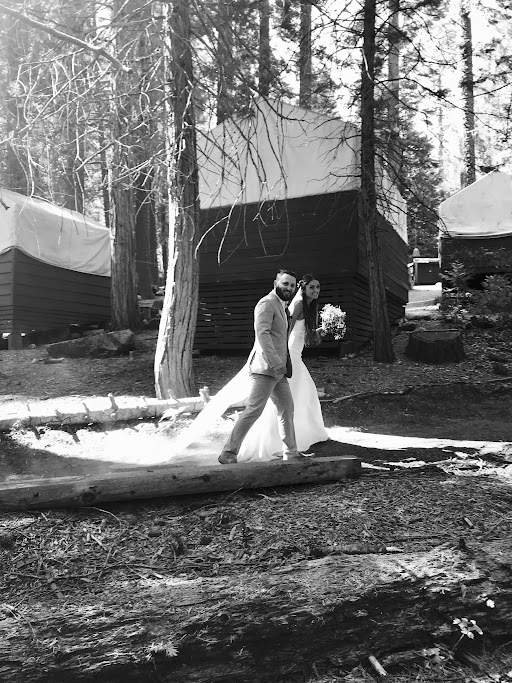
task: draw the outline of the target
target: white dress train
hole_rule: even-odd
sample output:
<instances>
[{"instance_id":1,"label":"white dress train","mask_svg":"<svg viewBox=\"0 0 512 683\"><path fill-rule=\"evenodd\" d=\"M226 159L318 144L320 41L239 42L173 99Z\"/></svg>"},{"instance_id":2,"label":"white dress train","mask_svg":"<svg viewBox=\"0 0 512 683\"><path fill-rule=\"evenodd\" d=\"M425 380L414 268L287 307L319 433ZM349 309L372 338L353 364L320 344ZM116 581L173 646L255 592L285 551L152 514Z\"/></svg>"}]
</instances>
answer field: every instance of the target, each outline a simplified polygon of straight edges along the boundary
<instances>
[{"instance_id":1,"label":"white dress train","mask_svg":"<svg viewBox=\"0 0 512 683\"><path fill-rule=\"evenodd\" d=\"M205 453L219 455L233 425L231 420L222 420L222 416L230 406L242 404L248 398L249 388L249 369L247 363L233 379L218 392L186 430L174 440L173 451L180 455L198 455ZM289 348L293 371L289 382L294 404L294 421L298 450L305 451L315 443L329 439L324 425L316 387L307 368L302 359L305 337L305 320L297 320L289 337ZM270 398L263 412L247 434L241 446L238 456L239 461L268 460L282 453L282 443L278 431L277 410Z\"/></svg>"}]
</instances>

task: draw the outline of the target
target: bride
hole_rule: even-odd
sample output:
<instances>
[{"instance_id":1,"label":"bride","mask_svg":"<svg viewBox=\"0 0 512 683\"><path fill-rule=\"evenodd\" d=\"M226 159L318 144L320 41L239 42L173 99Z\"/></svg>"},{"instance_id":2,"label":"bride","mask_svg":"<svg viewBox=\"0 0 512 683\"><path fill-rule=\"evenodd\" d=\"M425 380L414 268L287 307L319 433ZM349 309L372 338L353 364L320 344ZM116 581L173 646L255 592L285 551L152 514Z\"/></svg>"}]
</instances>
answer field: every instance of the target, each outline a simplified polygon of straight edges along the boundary
<instances>
[{"instance_id":1,"label":"bride","mask_svg":"<svg viewBox=\"0 0 512 683\"><path fill-rule=\"evenodd\" d=\"M329 438L324 425L316 387L307 368L302 359L302 348L320 343L323 335L322 327L318 327L318 299L320 291L320 281L311 274L305 274L299 282L299 289L288 307L291 316L290 333L288 342L293 371L289 383L294 403L294 422L298 451L306 451L314 444ZM241 404L247 398L249 385L249 371L247 363L234 378L218 392L186 430L176 439L174 451L181 453L219 453L226 437L220 420L223 414L229 407ZM277 410L273 402L269 399L263 412L245 437L238 454L238 462L260 459L267 460L282 456L282 442L278 431Z\"/></svg>"}]
</instances>

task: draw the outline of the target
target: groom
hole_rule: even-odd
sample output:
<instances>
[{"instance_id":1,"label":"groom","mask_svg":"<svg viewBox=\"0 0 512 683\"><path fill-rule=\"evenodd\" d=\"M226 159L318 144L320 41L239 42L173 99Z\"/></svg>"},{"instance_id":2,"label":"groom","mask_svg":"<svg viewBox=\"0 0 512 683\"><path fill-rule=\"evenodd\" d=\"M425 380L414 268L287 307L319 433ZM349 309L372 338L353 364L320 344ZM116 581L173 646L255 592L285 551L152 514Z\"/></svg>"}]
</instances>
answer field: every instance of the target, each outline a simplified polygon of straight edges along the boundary
<instances>
[{"instance_id":1,"label":"groom","mask_svg":"<svg viewBox=\"0 0 512 683\"><path fill-rule=\"evenodd\" d=\"M237 463L237 456L243 440L251 427L261 414L270 397L277 407L279 432L283 443L283 459L287 460L305 457L297 449L293 420L294 406L287 378L291 376L291 365L288 353L288 323L289 315L285 305L293 298L296 291L296 274L283 268L277 274L274 283L274 290L257 303L254 313L255 343L249 358L249 368L251 384L247 406L237 421L219 459L221 464L230 464Z\"/></svg>"}]
</instances>

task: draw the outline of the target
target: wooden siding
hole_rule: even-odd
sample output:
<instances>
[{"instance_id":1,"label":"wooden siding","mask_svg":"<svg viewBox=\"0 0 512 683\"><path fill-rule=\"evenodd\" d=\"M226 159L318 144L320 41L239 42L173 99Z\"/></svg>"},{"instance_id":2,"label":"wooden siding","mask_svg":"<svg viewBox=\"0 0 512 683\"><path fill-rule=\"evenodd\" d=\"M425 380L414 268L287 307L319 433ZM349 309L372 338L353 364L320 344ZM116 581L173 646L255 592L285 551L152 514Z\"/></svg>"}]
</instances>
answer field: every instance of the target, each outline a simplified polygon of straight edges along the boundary
<instances>
[{"instance_id":1,"label":"wooden siding","mask_svg":"<svg viewBox=\"0 0 512 683\"><path fill-rule=\"evenodd\" d=\"M0 254L0 332L9 331L12 324L13 314L13 290L12 286L13 280L13 268L14 260L13 251L9 250Z\"/></svg>"},{"instance_id":2,"label":"wooden siding","mask_svg":"<svg viewBox=\"0 0 512 683\"><path fill-rule=\"evenodd\" d=\"M347 313L347 342L363 343L371 337L370 309L364 240L358 229L358 192L346 192L310 197L304 197L270 204L235 207L230 215L228 208L200 212L203 234L213 226L203 243L201 251L199 307L195 343L197 349L229 349L250 348L254 341L253 312L256 302L272 289L276 271L282 267L290 268L300 276L309 272L315 274L321 282L320 306L326 303L340 305ZM392 321L403 316L408 294L407 246L384 221L382 238L389 314ZM217 263L219 247L223 239L221 262Z\"/></svg>"},{"instance_id":3,"label":"wooden siding","mask_svg":"<svg viewBox=\"0 0 512 683\"><path fill-rule=\"evenodd\" d=\"M261 205L250 204L230 209L213 209L201 212L201 228L204 234L211 226L215 226L207 235L201 248L201 283L208 283L241 280L269 281L269 289L278 268L289 267L300 275L309 272L324 276L357 271L357 192L346 192L274 202ZM220 258L218 263L219 248L225 235Z\"/></svg>"},{"instance_id":4,"label":"wooden siding","mask_svg":"<svg viewBox=\"0 0 512 683\"><path fill-rule=\"evenodd\" d=\"M253 317L254 307L259 299L272 289L272 281L249 283L239 280L230 283L228 288L224 283L204 284L200 286L199 305L195 345L199 349L250 349L254 341ZM321 277L321 293L319 301L320 308L327 303L338 305L347 313L347 331L344 341L359 344L363 343L371 337L370 303L366 278L357 274L351 274L341 277ZM395 320L404 316L404 303L388 291L388 312L391 319ZM322 347L334 346L335 342L325 342Z\"/></svg>"},{"instance_id":5,"label":"wooden siding","mask_svg":"<svg viewBox=\"0 0 512 683\"><path fill-rule=\"evenodd\" d=\"M386 290L405 305L408 300L409 282L407 245L397 234L389 223L381 218L378 230L378 237ZM368 275L366 256L366 241L364 232L362 229L359 234L359 273L367 279Z\"/></svg>"},{"instance_id":6,"label":"wooden siding","mask_svg":"<svg viewBox=\"0 0 512 683\"><path fill-rule=\"evenodd\" d=\"M34 330L48 330L71 324L95 323L110 319L110 278L65 269L44 263L25 254L17 249L12 249L11 254L13 276L11 281L12 301L11 319L6 316L0 318L0 332L28 332Z\"/></svg>"}]
</instances>

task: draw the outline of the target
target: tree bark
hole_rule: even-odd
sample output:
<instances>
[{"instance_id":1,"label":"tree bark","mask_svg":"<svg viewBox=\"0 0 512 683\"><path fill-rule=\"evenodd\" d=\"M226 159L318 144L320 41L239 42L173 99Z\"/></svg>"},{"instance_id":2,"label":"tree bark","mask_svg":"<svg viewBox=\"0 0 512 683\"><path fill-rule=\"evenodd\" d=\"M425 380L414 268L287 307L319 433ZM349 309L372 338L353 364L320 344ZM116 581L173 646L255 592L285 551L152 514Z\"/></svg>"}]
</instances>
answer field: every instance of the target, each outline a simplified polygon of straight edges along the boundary
<instances>
[{"instance_id":1,"label":"tree bark","mask_svg":"<svg viewBox=\"0 0 512 683\"><path fill-rule=\"evenodd\" d=\"M359 217L365 233L369 288L373 338L373 359L382 362L394 362L394 357L387 308L384 280L380 258L380 251L377 232L380 218L377 211L377 194L375 178L375 143L374 120L375 105L374 98L376 0L365 0L364 7L362 76L361 83L361 185L359 205Z\"/></svg>"},{"instance_id":2,"label":"tree bark","mask_svg":"<svg viewBox=\"0 0 512 683\"><path fill-rule=\"evenodd\" d=\"M120 131L114 157L113 172L112 194L114 214L113 221L113 236L112 271L111 275L112 287L111 299L112 307L112 330L130 329L134 331L140 328L140 320L136 288L135 250L134 229L134 211L133 190L130 179L120 177L123 168L129 168L125 150L121 146L123 142L123 132Z\"/></svg>"},{"instance_id":3,"label":"tree bark","mask_svg":"<svg viewBox=\"0 0 512 683\"><path fill-rule=\"evenodd\" d=\"M452 648L460 635L453 618L473 618L484 633L483 641L509 634L512 617L512 555L508 543L496 542L470 547L467 552L445 545L425 553L345 555L325 557L259 573L218 577L155 581L149 568L140 568L151 580L128 599L123 585L118 593L100 594L76 604L57 598L48 603L21 603L21 607L2 605L0 627L0 678L11 683L62 683L73 680L82 683L141 681L171 683L222 681L226 683L278 683L353 667L374 655L383 663L387 653L416 650L421 661L421 649L445 642ZM486 604L485 596L498 596L494 610Z\"/></svg>"},{"instance_id":4,"label":"tree bark","mask_svg":"<svg viewBox=\"0 0 512 683\"><path fill-rule=\"evenodd\" d=\"M218 34L217 57L218 75L217 98L217 124L220 124L232 115L233 111L234 72L233 53L233 24L231 0L218 0Z\"/></svg>"},{"instance_id":5,"label":"tree bark","mask_svg":"<svg viewBox=\"0 0 512 683\"><path fill-rule=\"evenodd\" d=\"M400 93L400 30L399 26L400 10L400 0L389 0L389 23L387 32L389 49L388 60L388 115L389 135L387 147L387 162L392 171L391 176L393 183L397 181L401 168L401 156L399 115Z\"/></svg>"},{"instance_id":6,"label":"tree bark","mask_svg":"<svg viewBox=\"0 0 512 683\"><path fill-rule=\"evenodd\" d=\"M26 29L18 19L8 16L4 20L4 50L6 61L6 72L2 80L3 98L3 106L7 135L12 135L12 139L6 144L2 155L5 160L5 176L2 181L2 185L6 188L24 194L30 194L27 161L23 141L17 138L17 131L25 127L26 123L24 112L25 99L22 89L14 86L23 80L19 70L27 43Z\"/></svg>"},{"instance_id":7,"label":"tree bark","mask_svg":"<svg viewBox=\"0 0 512 683\"><path fill-rule=\"evenodd\" d=\"M131 130L133 111L131 98L132 76L124 72L117 72L113 86L115 106L113 114L114 123L112 132L113 150L111 170L111 193L113 213L111 228L113 235L112 274L112 330L130 329L136 332L141 326L137 296L137 284L135 260L135 210L134 187L134 143L136 139ZM129 21L125 30L118 31L116 38L116 46L121 54L132 37L129 31ZM120 13L118 19L130 16L128 3L116 0L116 11Z\"/></svg>"},{"instance_id":8,"label":"tree bark","mask_svg":"<svg viewBox=\"0 0 512 683\"><path fill-rule=\"evenodd\" d=\"M312 50L311 27L311 20L312 8L310 0L300 2L300 33L299 56L299 106L310 108L311 104L312 90Z\"/></svg>"},{"instance_id":9,"label":"tree bark","mask_svg":"<svg viewBox=\"0 0 512 683\"><path fill-rule=\"evenodd\" d=\"M268 98L270 93L271 73L271 59L270 36L270 5L269 0L259 0L259 13L260 17L259 38L259 61L258 65L259 85L259 94L264 97Z\"/></svg>"},{"instance_id":10,"label":"tree bark","mask_svg":"<svg viewBox=\"0 0 512 683\"><path fill-rule=\"evenodd\" d=\"M460 330L448 330L434 331L421 331L409 333L407 346L405 351L405 355L410 358L419 362L433 363L458 362L462 360L466 357L463 347L462 338L462 334Z\"/></svg>"},{"instance_id":11,"label":"tree bark","mask_svg":"<svg viewBox=\"0 0 512 683\"><path fill-rule=\"evenodd\" d=\"M267 462L252 462L229 465L186 464L155 466L148 468L137 467L99 475L63 477L0 483L0 510L7 511L64 507L78 507L96 505L114 501L130 501L172 496L194 495L224 491L235 491L248 488L263 488L287 485L326 483L359 476L361 472L361 461L353 455L327 458L305 458L299 461L285 462L278 460ZM187 454L183 454L183 459L186 463Z\"/></svg>"},{"instance_id":12,"label":"tree bark","mask_svg":"<svg viewBox=\"0 0 512 683\"><path fill-rule=\"evenodd\" d=\"M461 0L460 11L462 31L462 76L461 85L464 102L464 145L462 181L461 185L464 187L476 181L475 156L475 139L476 131L475 127L474 94L473 53L471 14L471 0Z\"/></svg>"},{"instance_id":13,"label":"tree bark","mask_svg":"<svg viewBox=\"0 0 512 683\"><path fill-rule=\"evenodd\" d=\"M198 305L199 273L199 211L195 121L193 97L194 83L190 37L189 0L175 0L169 19L169 27L171 36L170 77L173 122L170 128L173 138L169 144L170 159L169 164L169 260L167 273L166 288L155 358L155 385L157 397L162 399L192 396L197 393L193 376L192 355Z\"/></svg>"}]
</instances>

